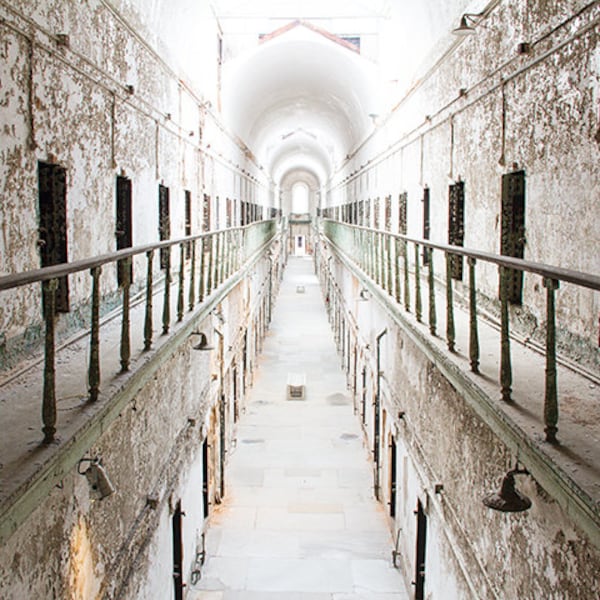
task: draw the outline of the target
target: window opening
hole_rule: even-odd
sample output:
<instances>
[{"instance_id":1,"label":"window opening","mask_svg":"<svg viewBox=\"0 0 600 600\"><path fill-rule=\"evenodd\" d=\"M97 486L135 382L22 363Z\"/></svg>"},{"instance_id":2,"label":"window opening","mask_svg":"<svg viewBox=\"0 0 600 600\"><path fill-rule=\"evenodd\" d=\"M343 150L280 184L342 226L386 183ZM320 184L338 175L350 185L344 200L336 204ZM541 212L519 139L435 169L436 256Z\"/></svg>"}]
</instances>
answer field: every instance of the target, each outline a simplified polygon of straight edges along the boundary
<instances>
[{"instance_id":1,"label":"window opening","mask_svg":"<svg viewBox=\"0 0 600 600\"><path fill-rule=\"evenodd\" d=\"M173 553L173 578L174 584L175 600L183 600L183 591L184 587L183 578L183 542L182 519L183 513L181 509L181 502L178 500L172 519Z\"/></svg>"}]
</instances>

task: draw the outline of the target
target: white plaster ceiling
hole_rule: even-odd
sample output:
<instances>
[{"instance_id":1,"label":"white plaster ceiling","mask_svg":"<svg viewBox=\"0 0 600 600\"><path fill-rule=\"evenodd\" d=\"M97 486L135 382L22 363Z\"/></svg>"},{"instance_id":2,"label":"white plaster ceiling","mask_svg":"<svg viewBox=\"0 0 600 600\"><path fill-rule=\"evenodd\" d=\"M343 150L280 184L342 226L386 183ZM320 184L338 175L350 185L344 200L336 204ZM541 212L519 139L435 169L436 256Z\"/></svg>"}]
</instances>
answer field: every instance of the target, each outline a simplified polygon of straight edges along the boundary
<instances>
[{"instance_id":1,"label":"white plaster ceiling","mask_svg":"<svg viewBox=\"0 0 600 600\"><path fill-rule=\"evenodd\" d=\"M381 115L393 104L391 79L397 87L407 83L418 65L431 51L452 40L450 32L463 12L481 11L486 4L485 0L370 0L366 1L338 0L252 0L213 0L214 9L221 22L226 39L229 27L234 21L237 33L242 26L257 33L271 33L297 19L305 19L317 29L298 25L238 55L224 64L222 95L223 115L228 125L248 146L277 184L286 176L288 185L294 179L293 172L311 172L323 186L335 170L375 127L371 115ZM361 31L361 22L377 23L379 61L370 61L317 31L337 19L337 23L354 23L356 33Z\"/></svg>"}]
</instances>

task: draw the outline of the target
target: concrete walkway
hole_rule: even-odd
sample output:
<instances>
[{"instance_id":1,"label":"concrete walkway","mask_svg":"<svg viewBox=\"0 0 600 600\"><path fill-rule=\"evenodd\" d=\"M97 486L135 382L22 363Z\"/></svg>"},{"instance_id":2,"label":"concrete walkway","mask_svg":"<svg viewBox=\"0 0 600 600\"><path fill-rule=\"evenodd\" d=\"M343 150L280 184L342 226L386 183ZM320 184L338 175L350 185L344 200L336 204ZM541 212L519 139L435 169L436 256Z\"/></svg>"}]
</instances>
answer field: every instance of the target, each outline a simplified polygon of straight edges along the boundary
<instances>
[{"instance_id":1,"label":"concrete walkway","mask_svg":"<svg viewBox=\"0 0 600 600\"><path fill-rule=\"evenodd\" d=\"M291 258L288 264L246 409L238 424L237 445L229 457L225 499L209 518L207 533L207 558L200 582L189 591L189 600L408 600L401 575L391 565L392 540L383 507L372 498L372 468L342 371L311 258ZM289 372L306 375L306 396L304 400L286 400L286 385Z\"/></svg>"}]
</instances>

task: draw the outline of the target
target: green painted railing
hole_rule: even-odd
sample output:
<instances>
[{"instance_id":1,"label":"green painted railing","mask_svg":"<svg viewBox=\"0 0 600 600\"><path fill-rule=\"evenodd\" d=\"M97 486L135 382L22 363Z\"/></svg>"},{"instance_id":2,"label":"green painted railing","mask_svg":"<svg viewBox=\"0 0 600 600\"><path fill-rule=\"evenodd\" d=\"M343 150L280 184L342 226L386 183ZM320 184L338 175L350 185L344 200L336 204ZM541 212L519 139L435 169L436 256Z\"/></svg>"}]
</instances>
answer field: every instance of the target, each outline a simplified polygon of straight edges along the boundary
<instances>
[{"instance_id":1,"label":"green painted railing","mask_svg":"<svg viewBox=\"0 0 600 600\"><path fill-rule=\"evenodd\" d=\"M600 276L573 271L544 264L447 245L331 220L322 220L319 228L327 240L355 264L368 277L394 299L407 312L413 311L417 322L423 322L423 283L421 268L428 270L426 280L428 303L427 322L431 336L437 336L436 281L434 271L434 251L445 254L446 341L449 352L455 352L455 298L452 275L456 261L466 257L468 268L469 338L469 359L471 372L479 373L479 344L476 273L477 260L496 265L499 271L500 321L500 366L499 379L502 401L512 402L512 368L510 342L510 315L507 288L511 269L539 275L546 290L546 339L545 346L546 368L544 404L545 437L549 443L557 444L558 414L555 295L561 281L594 290L600 290ZM414 256L410 262L410 246L413 246ZM410 267L414 276L412 287Z\"/></svg>"},{"instance_id":2,"label":"green painted railing","mask_svg":"<svg viewBox=\"0 0 600 600\"><path fill-rule=\"evenodd\" d=\"M42 411L44 441L47 445L55 440L57 429L56 383L55 352L56 294L58 278L89 271L92 279L90 329L90 357L87 377L90 403L99 398L101 378L100 359L100 297L102 266L115 263L121 275L122 315L120 342L120 363L122 372L129 371L131 356L130 289L134 282L130 279L132 257L146 254L145 281L140 282L145 288L144 351L151 351L155 327L153 321L154 272L153 263L155 252L165 251L163 287L162 334L168 334L172 323L171 296L172 284L171 254L178 249L177 297L176 318L178 322L183 321L185 305L185 289L187 285L188 311L192 311L234 274L277 234L276 220L268 220L241 227L223 230L122 250L96 257L7 276L0 277L0 292L24 286L42 284L42 302L45 325L45 338ZM190 264L186 267L185 250L189 248Z\"/></svg>"}]
</instances>

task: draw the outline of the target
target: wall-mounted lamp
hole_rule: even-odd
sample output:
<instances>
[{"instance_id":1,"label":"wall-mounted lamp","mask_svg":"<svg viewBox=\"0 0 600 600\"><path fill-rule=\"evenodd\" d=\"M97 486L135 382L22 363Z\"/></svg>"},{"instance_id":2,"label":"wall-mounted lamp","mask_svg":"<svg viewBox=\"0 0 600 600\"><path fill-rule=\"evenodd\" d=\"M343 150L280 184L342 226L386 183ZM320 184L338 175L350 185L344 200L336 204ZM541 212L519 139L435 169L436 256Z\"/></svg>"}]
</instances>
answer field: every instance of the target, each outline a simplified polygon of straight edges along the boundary
<instances>
[{"instance_id":1,"label":"wall-mounted lamp","mask_svg":"<svg viewBox=\"0 0 600 600\"><path fill-rule=\"evenodd\" d=\"M85 475L90 487L90 498L97 500L101 500L113 494L115 490L105 471L100 462L100 458L97 457L93 458L82 458L78 464L78 474ZM85 471L80 470L82 463L90 463Z\"/></svg>"},{"instance_id":2,"label":"wall-mounted lamp","mask_svg":"<svg viewBox=\"0 0 600 600\"><path fill-rule=\"evenodd\" d=\"M195 331L190 334L190 337L195 336L199 337L199 342L191 347L195 350L204 351L209 351L215 348L209 344L207 337L203 332Z\"/></svg>"},{"instance_id":3,"label":"wall-mounted lamp","mask_svg":"<svg viewBox=\"0 0 600 600\"><path fill-rule=\"evenodd\" d=\"M368 289L364 288L363 287L360 291L359 296L359 300L362 301L366 301L370 300L371 296L371 294Z\"/></svg>"},{"instance_id":4,"label":"wall-mounted lamp","mask_svg":"<svg viewBox=\"0 0 600 600\"><path fill-rule=\"evenodd\" d=\"M461 18L460 25L456 28L452 30L453 34L461 36L468 35L475 32L475 27L479 22L482 16L482 13L473 14L475 13L464 13Z\"/></svg>"},{"instance_id":5,"label":"wall-mounted lamp","mask_svg":"<svg viewBox=\"0 0 600 600\"><path fill-rule=\"evenodd\" d=\"M488 495L483 498L483 502L487 507L504 512L517 512L524 511L530 508L532 504L531 500L526 496L517 490L515 488L514 476L518 474L528 474L528 470L515 468L507 473L502 482L500 491Z\"/></svg>"}]
</instances>

